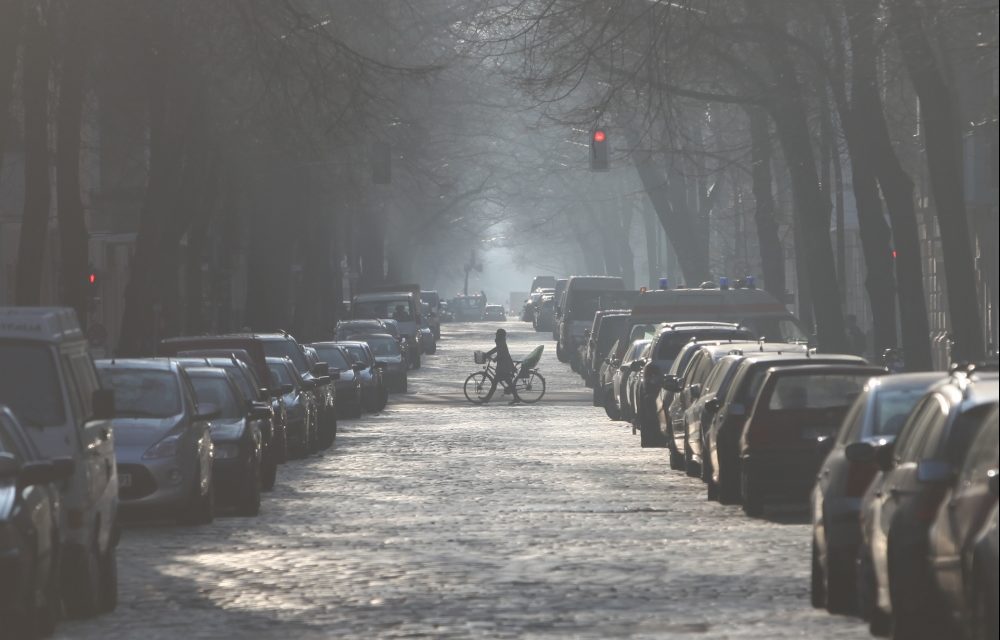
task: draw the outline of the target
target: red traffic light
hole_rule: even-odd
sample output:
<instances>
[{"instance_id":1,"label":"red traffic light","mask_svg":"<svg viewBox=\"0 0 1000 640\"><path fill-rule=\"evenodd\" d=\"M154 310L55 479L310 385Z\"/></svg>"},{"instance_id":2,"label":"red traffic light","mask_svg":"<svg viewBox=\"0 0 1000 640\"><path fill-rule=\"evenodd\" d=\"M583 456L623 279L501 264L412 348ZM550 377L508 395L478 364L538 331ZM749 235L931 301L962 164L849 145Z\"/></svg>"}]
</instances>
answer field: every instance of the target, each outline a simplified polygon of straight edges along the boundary
<instances>
[{"instance_id":1,"label":"red traffic light","mask_svg":"<svg viewBox=\"0 0 1000 640\"><path fill-rule=\"evenodd\" d=\"M593 141L599 143L606 141L606 133L602 130L599 129L594 131L593 136Z\"/></svg>"},{"instance_id":2,"label":"red traffic light","mask_svg":"<svg viewBox=\"0 0 1000 640\"><path fill-rule=\"evenodd\" d=\"M89 284L93 285L96 284L97 278L97 277L96 273L92 272L91 272L88 277Z\"/></svg>"}]
</instances>

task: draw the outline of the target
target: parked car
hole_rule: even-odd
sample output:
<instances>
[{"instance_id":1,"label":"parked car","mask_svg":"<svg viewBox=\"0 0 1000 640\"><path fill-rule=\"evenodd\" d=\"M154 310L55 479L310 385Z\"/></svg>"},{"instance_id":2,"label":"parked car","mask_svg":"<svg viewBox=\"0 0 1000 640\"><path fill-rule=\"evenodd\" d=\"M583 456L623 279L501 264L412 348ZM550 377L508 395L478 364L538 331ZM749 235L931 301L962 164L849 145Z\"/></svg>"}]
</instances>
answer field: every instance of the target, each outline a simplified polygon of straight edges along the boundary
<instances>
[{"instance_id":1,"label":"parked car","mask_svg":"<svg viewBox=\"0 0 1000 640\"><path fill-rule=\"evenodd\" d=\"M59 550L60 544L60 492L58 484L73 476L74 461L70 458L45 459L8 408L0 404L0 594L0 618L4 625L4 632L16 637L30 638L49 634L54 630L61 606Z\"/></svg>"},{"instance_id":2,"label":"parked car","mask_svg":"<svg viewBox=\"0 0 1000 640\"><path fill-rule=\"evenodd\" d=\"M740 440L748 416L768 370L774 366L824 364L866 367L867 363L863 358L851 355L802 353L794 352L758 353L745 356L740 363L724 400L712 419L705 437L703 459L711 468L708 474L709 480L717 485L719 500L725 504L739 501L741 494L741 481Z\"/></svg>"},{"instance_id":3,"label":"parked car","mask_svg":"<svg viewBox=\"0 0 1000 640\"><path fill-rule=\"evenodd\" d=\"M355 336L350 339L364 341L369 346L377 362L383 366L383 375L386 385L390 392L397 392L406 393L408 384L407 366L398 342L390 336L385 334L373 334L362 336Z\"/></svg>"},{"instance_id":4,"label":"parked car","mask_svg":"<svg viewBox=\"0 0 1000 640\"><path fill-rule=\"evenodd\" d=\"M114 412L114 393L101 387L87 343L72 309L35 307L0 307L0 403L8 406L18 418L42 457L49 459L70 457L74 461L72 477L62 485L60 526L61 586L65 614L71 617L87 617L115 609L117 604L118 479L115 467L115 442L111 422Z\"/></svg>"},{"instance_id":5,"label":"parked car","mask_svg":"<svg viewBox=\"0 0 1000 640\"><path fill-rule=\"evenodd\" d=\"M419 293L421 302L427 305L425 316L428 325L432 331L435 340L441 340L441 335L440 325L443 320L441 307L442 303L440 296L436 290L423 290Z\"/></svg>"},{"instance_id":6,"label":"parked car","mask_svg":"<svg viewBox=\"0 0 1000 640\"><path fill-rule=\"evenodd\" d=\"M302 382L303 388L313 396L317 423L317 432L314 447L318 450L328 448L334 443L337 431L337 421L335 401L335 389L333 381L329 375L328 365L310 357L302 346L288 333L275 333L271 334L257 334L263 346L266 356L271 357L288 358Z\"/></svg>"},{"instance_id":7,"label":"parked car","mask_svg":"<svg viewBox=\"0 0 1000 640\"><path fill-rule=\"evenodd\" d=\"M290 458L301 458L319 449L316 443L317 433L317 409L314 397L288 358L268 357L266 361L271 376L277 383L282 393L287 415L287 432L288 450Z\"/></svg>"},{"instance_id":8,"label":"parked car","mask_svg":"<svg viewBox=\"0 0 1000 640\"><path fill-rule=\"evenodd\" d=\"M767 371L749 417L744 425L739 444L741 492L744 513L752 517L760 516L766 504L776 497L807 500L822 461L819 443L834 436L844 416L859 395L866 381L871 377L886 374L882 368L830 364L794 365L779 364Z\"/></svg>"},{"instance_id":9,"label":"parked car","mask_svg":"<svg viewBox=\"0 0 1000 640\"><path fill-rule=\"evenodd\" d=\"M618 420L631 421L632 416L628 402L628 388L629 378L640 371L643 365L642 354L651 342L647 340L636 340L627 350L614 374L612 385L612 401L614 409L608 413L616 415Z\"/></svg>"},{"instance_id":10,"label":"parked car","mask_svg":"<svg viewBox=\"0 0 1000 640\"><path fill-rule=\"evenodd\" d=\"M391 319L398 323L400 333L409 345L411 353L411 366L415 369L419 369L421 365L420 353L421 349L418 340L418 329L423 324L420 308L420 290L418 285L398 285L398 290L389 290L393 287L382 287L382 291L361 293L353 297L352 304L352 315L354 319L376 318L384 320Z\"/></svg>"},{"instance_id":11,"label":"parked car","mask_svg":"<svg viewBox=\"0 0 1000 640\"><path fill-rule=\"evenodd\" d=\"M942 608L936 604L937 596L927 561L929 550L928 532L954 472L985 419L995 410L999 390L996 374L970 374L955 372L947 381L937 384L923 397L910 414L896 439L878 447L866 442L854 447L852 458L856 460L873 459L881 468L862 499L861 520L863 540L859 562L859 609L868 617L873 634L884 635L890 630L900 637L917 637L922 633L942 633L946 626Z\"/></svg>"},{"instance_id":12,"label":"parked car","mask_svg":"<svg viewBox=\"0 0 1000 640\"><path fill-rule=\"evenodd\" d=\"M114 391L116 396L115 417L113 421L117 475L122 513L175 517L184 524L209 524L214 518L215 487L212 472L212 442L209 423L219 409L215 405L199 404L188 374L173 359L119 359L96 361L102 384Z\"/></svg>"},{"instance_id":13,"label":"parked car","mask_svg":"<svg viewBox=\"0 0 1000 640\"><path fill-rule=\"evenodd\" d=\"M836 437L829 439L830 450L822 464L811 497L812 529L811 598L813 606L826 608L832 613L849 613L854 611L857 600L856 560L861 539L859 520L861 499L878 470L873 460L851 460L858 443L887 443L897 436L911 410L934 383L940 382L944 374L927 372L874 377L865 384L862 392L843 420Z\"/></svg>"},{"instance_id":14,"label":"parked car","mask_svg":"<svg viewBox=\"0 0 1000 640\"><path fill-rule=\"evenodd\" d=\"M533 278L529 292L535 292L544 289L554 289L557 280L555 276L547 275L537 275Z\"/></svg>"},{"instance_id":15,"label":"parked car","mask_svg":"<svg viewBox=\"0 0 1000 640\"><path fill-rule=\"evenodd\" d=\"M553 340L559 341L559 326L562 314L561 313L564 295L568 282L568 278L557 278L554 288L553 299L553 319L552 332Z\"/></svg>"},{"instance_id":16,"label":"parked car","mask_svg":"<svg viewBox=\"0 0 1000 640\"><path fill-rule=\"evenodd\" d=\"M610 354L621 331L623 324L627 321L628 315L627 310L605 310L595 314L595 322L588 340L588 349L583 367L585 371L589 372L593 406L604 406L606 394L608 390L602 371L610 362Z\"/></svg>"},{"instance_id":17,"label":"parked car","mask_svg":"<svg viewBox=\"0 0 1000 640\"><path fill-rule=\"evenodd\" d=\"M506 321L506 313L501 305L487 304L483 311L483 320L490 321Z\"/></svg>"},{"instance_id":18,"label":"parked car","mask_svg":"<svg viewBox=\"0 0 1000 640\"><path fill-rule=\"evenodd\" d=\"M971 620L968 626L968 637L975 640L990 640L998 637L998 601L1000 597L998 570L1000 563L998 556L998 506L995 504L983 527L976 535L966 553L972 555L970 583L967 588L966 596L971 602ZM991 491L997 496L997 482L994 478L990 484Z\"/></svg>"},{"instance_id":19,"label":"parked car","mask_svg":"<svg viewBox=\"0 0 1000 640\"><path fill-rule=\"evenodd\" d=\"M378 412L385 408L388 400L388 388L383 376L384 365L377 362L371 349L365 341L341 341L334 344L340 347L349 358L352 365L360 365L360 369L356 370L361 383L363 403L367 411Z\"/></svg>"},{"instance_id":20,"label":"parked car","mask_svg":"<svg viewBox=\"0 0 1000 640\"><path fill-rule=\"evenodd\" d=\"M217 497L225 504L235 507L240 516L255 516L259 514L261 502L261 487L262 437L260 423L267 415L264 408L255 406L245 397L229 374L222 368L192 367L186 369L195 391L199 406L211 405L216 409L210 423L210 430L213 447L212 475Z\"/></svg>"},{"instance_id":21,"label":"parked car","mask_svg":"<svg viewBox=\"0 0 1000 640\"><path fill-rule=\"evenodd\" d=\"M234 355L228 358L222 357L180 357L175 360L183 366L203 366L220 368L228 372L245 397L254 404L260 415L259 426L262 436L261 484L264 490L271 490L276 482L277 466L287 459L287 442L284 420L279 418L285 415L283 409L277 408L273 402L269 390L262 387L253 370L247 363Z\"/></svg>"},{"instance_id":22,"label":"parked car","mask_svg":"<svg viewBox=\"0 0 1000 640\"><path fill-rule=\"evenodd\" d=\"M601 276L574 276L569 278L563 298L558 307L560 328L557 343L557 357L560 362L569 363L576 358L577 350L583 339L584 331L590 328L595 312L601 309L613 309L630 307L638 291L625 291L623 279L619 277Z\"/></svg>"},{"instance_id":23,"label":"parked car","mask_svg":"<svg viewBox=\"0 0 1000 640\"><path fill-rule=\"evenodd\" d=\"M337 393L337 407L340 417L349 418L359 418L364 410L364 402L361 377L360 373L365 367L360 363L351 361L350 355L338 344L331 342L318 342L307 345L316 350L322 360L328 363L331 375L335 377L335 382Z\"/></svg>"},{"instance_id":24,"label":"parked car","mask_svg":"<svg viewBox=\"0 0 1000 640\"><path fill-rule=\"evenodd\" d=\"M986 582L976 574L975 557L975 539L998 503L997 487L1000 471L1000 428L997 410L993 410L979 429L979 433L971 443L961 465L956 468L952 484L943 498L935 519L929 530L929 549L928 558L932 581L942 598L949 623L970 639L981 632L985 616L996 620L997 599L982 601L991 592L977 593L977 585Z\"/></svg>"},{"instance_id":25,"label":"parked car","mask_svg":"<svg viewBox=\"0 0 1000 640\"><path fill-rule=\"evenodd\" d=\"M531 320L535 331L538 332L552 332L555 325L555 312L554 291L551 293L543 293L537 307Z\"/></svg>"}]
</instances>

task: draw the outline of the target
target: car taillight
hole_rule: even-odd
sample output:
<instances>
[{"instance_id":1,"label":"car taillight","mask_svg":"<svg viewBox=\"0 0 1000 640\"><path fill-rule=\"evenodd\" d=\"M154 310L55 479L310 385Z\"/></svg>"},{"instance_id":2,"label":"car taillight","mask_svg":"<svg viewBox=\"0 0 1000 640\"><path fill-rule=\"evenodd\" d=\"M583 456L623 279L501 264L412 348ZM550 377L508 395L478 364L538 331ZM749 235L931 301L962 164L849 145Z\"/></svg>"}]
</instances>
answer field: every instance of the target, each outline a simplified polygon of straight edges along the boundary
<instances>
[{"instance_id":1,"label":"car taillight","mask_svg":"<svg viewBox=\"0 0 1000 640\"><path fill-rule=\"evenodd\" d=\"M846 486L846 495L849 497L859 497L863 496L878 470L875 465L866 463L850 463L848 471Z\"/></svg>"}]
</instances>

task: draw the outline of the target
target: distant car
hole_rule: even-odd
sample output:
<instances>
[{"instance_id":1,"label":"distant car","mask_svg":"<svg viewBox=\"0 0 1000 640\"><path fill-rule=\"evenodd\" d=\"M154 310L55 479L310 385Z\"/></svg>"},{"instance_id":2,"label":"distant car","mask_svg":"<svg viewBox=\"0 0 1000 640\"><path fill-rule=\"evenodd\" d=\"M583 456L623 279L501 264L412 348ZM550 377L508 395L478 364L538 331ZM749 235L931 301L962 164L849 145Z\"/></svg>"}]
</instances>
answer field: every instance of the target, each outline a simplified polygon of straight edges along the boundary
<instances>
[{"instance_id":1,"label":"distant car","mask_svg":"<svg viewBox=\"0 0 1000 640\"><path fill-rule=\"evenodd\" d=\"M360 340L366 342L370 348L377 362L383 366L383 377L390 392L397 392L406 393L408 385L408 367L401 350L399 342L387 334L373 334L369 335L352 337L353 340Z\"/></svg>"},{"instance_id":2,"label":"distant car","mask_svg":"<svg viewBox=\"0 0 1000 640\"><path fill-rule=\"evenodd\" d=\"M341 346L331 342L320 342L307 345L317 351L319 357L329 364L331 374L337 374L335 382L337 393L337 409L340 416L346 418L357 418L361 416L364 408L362 384L360 372L365 367L358 363L352 362L350 356Z\"/></svg>"},{"instance_id":3,"label":"distant car","mask_svg":"<svg viewBox=\"0 0 1000 640\"><path fill-rule=\"evenodd\" d=\"M551 332L555 326L555 319L554 310L555 306L554 297L554 293L546 293L541 296L541 299L536 309L534 309L534 314L532 319L533 327L536 332Z\"/></svg>"},{"instance_id":4,"label":"distant car","mask_svg":"<svg viewBox=\"0 0 1000 640\"><path fill-rule=\"evenodd\" d=\"M213 521L215 490L212 472L212 444L209 421L217 410L214 406L199 405L189 376L176 361L168 359L119 359L96 361L102 384L115 391L116 403L113 423L120 499L123 513L171 516L186 524L207 524Z\"/></svg>"},{"instance_id":5,"label":"distant car","mask_svg":"<svg viewBox=\"0 0 1000 640\"><path fill-rule=\"evenodd\" d=\"M339 341L333 344L342 349L353 367L358 366L355 370L361 383L362 399L366 411L373 412L378 412L385 408L388 398L388 392L386 383L383 377L384 366L376 361L375 357L368 344L362 341ZM330 343L318 343L325 345Z\"/></svg>"},{"instance_id":6,"label":"distant car","mask_svg":"<svg viewBox=\"0 0 1000 640\"><path fill-rule=\"evenodd\" d=\"M31 637L50 634L53 630L61 608L59 550L60 493L57 484L72 476L74 461L70 458L45 460L10 411L0 404L0 594L0 618L3 622L4 633L11 633L13 637Z\"/></svg>"},{"instance_id":7,"label":"distant car","mask_svg":"<svg viewBox=\"0 0 1000 640\"><path fill-rule=\"evenodd\" d=\"M426 321L433 333L435 340L441 340L441 334L440 325L443 320L441 307L442 303L439 293L434 290L422 290L420 293L420 301L428 306L425 311L425 317Z\"/></svg>"},{"instance_id":8,"label":"distant car","mask_svg":"<svg viewBox=\"0 0 1000 640\"><path fill-rule=\"evenodd\" d=\"M291 361L286 358L267 357L266 361L271 376L278 384L282 394L287 414L287 435L289 456L293 458L301 458L319 449L316 443L317 433L317 409L313 395L307 388Z\"/></svg>"},{"instance_id":9,"label":"distant car","mask_svg":"<svg viewBox=\"0 0 1000 640\"><path fill-rule=\"evenodd\" d=\"M235 506L240 516L255 516L259 514L261 502L261 478L262 438L259 421L265 416L265 409L253 406L243 394L227 372L220 368L195 367L187 369L200 406L210 405L216 408L210 423L210 428L213 447L213 479L218 497L222 502Z\"/></svg>"},{"instance_id":10,"label":"distant car","mask_svg":"<svg viewBox=\"0 0 1000 640\"><path fill-rule=\"evenodd\" d=\"M487 304L483 311L483 320L500 321L506 321L506 316L505 311L501 305Z\"/></svg>"},{"instance_id":11,"label":"distant car","mask_svg":"<svg viewBox=\"0 0 1000 640\"><path fill-rule=\"evenodd\" d=\"M843 418L869 378L887 373L884 369L846 365L799 365L783 366L779 364L768 369L740 438L741 495L744 513L752 517L761 516L765 505L776 497L804 501L808 499L821 463L819 443L834 436Z\"/></svg>"},{"instance_id":12,"label":"distant car","mask_svg":"<svg viewBox=\"0 0 1000 640\"><path fill-rule=\"evenodd\" d=\"M867 382L861 394L843 420L836 437L830 439L830 449L821 466L811 498L812 526L811 600L815 607L825 607L832 613L848 613L854 611L857 600L856 560L861 539L859 520L861 499L878 470L873 460L851 460L858 443L887 443L897 436L909 413L930 387L943 378L943 374L928 372L875 377Z\"/></svg>"}]
</instances>

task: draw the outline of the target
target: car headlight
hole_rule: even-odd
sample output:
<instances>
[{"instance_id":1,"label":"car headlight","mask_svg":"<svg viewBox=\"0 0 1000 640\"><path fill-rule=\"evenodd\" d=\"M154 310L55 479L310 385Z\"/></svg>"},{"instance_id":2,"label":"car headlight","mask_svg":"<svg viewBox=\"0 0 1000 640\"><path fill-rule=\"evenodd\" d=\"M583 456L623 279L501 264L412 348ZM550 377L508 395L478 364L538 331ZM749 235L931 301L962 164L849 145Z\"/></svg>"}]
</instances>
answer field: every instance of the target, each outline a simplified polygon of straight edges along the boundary
<instances>
[{"instance_id":1,"label":"car headlight","mask_svg":"<svg viewBox=\"0 0 1000 640\"><path fill-rule=\"evenodd\" d=\"M233 459L239 457L240 453L240 447L239 443L233 442L227 442L223 443L214 443L213 457L216 459Z\"/></svg>"},{"instance_id":2,"label":"car headlight","mask_svg":"<svg viewBox=\"0 0 1000 640\"><path fill-rule=\"evenodd\" d=\"M179 445L179 434L165 437L147 449L141 458L146 459L161 459L177 456Z\"/></svg>"}]
</instances>

